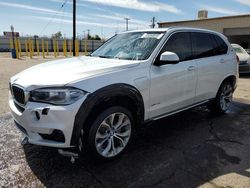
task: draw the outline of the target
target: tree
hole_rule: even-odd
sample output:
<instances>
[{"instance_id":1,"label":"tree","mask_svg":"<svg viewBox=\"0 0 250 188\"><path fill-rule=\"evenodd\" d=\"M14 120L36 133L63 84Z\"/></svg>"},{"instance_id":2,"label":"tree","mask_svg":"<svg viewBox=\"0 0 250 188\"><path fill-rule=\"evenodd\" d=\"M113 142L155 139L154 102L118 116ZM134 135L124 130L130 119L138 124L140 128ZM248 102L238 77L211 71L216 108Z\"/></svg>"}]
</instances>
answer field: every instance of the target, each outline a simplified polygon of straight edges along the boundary
<instances>
[{"instance_id":1,"label":"tree","mask_svg":"<svg viewBox=\"0 0 250 188\"><path fill-rule=\"evenodd\" d=\"M102 39L98 36L100 35L95 35L95 36L88 35L87 38L89 40L100 40Z\"/></svg>"},{"instance_id":2,"label":"tree","mask_svg":"<svg viewBox=\"0 0 250 188\"><path fill-rule=\"evenodd\" d=\"M102 39L98 36L100 35L95 35L95 40L100 40Z\"/></svg>"},{"instance_id":3,"label":"tree","mask_svg":"<svg viewBox=\"0 0 250 188\"><path fill-rule=\"evenodd\" d=\"M56 39L62 38L62 34L61 31L56 32L58 33L52 34L52 38L58 38Z\"/></svg>"}]
</instances>

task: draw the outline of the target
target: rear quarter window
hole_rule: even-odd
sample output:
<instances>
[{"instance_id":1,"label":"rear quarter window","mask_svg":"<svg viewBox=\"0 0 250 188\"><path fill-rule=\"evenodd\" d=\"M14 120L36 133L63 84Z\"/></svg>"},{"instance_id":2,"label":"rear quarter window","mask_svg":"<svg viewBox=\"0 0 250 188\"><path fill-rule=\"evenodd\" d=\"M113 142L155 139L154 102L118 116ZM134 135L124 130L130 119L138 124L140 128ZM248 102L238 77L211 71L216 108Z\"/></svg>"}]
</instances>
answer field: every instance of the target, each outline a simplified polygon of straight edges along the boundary
<instances>
[{"instance_id":1,"label":"rear quarter window","mask_svg":"<svg viewBox=\"0 0 250 188\"><path fill-rule=\"evenodd\" d=\"M226 54L228 50L228 46L227 45L222 38L217 35L215 35L213 34L212 36L214 40L214 46L215 44L214 51L214 55L219 55Z\"/></svg>"}]
</instances>

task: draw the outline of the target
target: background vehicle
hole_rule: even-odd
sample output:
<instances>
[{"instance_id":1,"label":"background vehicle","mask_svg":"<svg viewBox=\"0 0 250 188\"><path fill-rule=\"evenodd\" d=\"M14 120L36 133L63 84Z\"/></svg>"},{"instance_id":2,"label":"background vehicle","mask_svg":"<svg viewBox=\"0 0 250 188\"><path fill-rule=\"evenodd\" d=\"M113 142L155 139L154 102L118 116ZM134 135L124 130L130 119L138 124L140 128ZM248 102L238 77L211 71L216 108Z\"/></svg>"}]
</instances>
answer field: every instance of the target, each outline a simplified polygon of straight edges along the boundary
<instances>
[{"instance_id":1,"label":"background vehicle","mask_svg":"<svg viewBox=\"0 0 250 188\"><path fill-rule=\"evenodd\" d=\"M241 45L236 44L232 44L232 46L234 49L236 53L239 58L239 73L250 73L250 55L246 52L247 51L240 46Z\"/></svg>"},{"instance_id":2,"label":"background vehicle","mask_svg":"<svg viewBox=\"0 0 250 188\"><path fill-rule=\"evenodd\" d=\"M236 84L238 73L238 64L236 60L236 55L230 44L222 34L208 30L189 28L174 28L155 29L131 31L122 33L112 38L88 57L84 57L61 60L36 66L20 73L11 78L10 85L11 94L9 102L16 125L28 138L30 143L41 145L61 148L78 147L80 151L87 149L93 156L106 159L113 158L119 155L126 147L133 135L135 127L147 121L159 119L199 105L209 103L212 110L219 113L224 113L228 110Z\"/></svg>"}]
</instances>

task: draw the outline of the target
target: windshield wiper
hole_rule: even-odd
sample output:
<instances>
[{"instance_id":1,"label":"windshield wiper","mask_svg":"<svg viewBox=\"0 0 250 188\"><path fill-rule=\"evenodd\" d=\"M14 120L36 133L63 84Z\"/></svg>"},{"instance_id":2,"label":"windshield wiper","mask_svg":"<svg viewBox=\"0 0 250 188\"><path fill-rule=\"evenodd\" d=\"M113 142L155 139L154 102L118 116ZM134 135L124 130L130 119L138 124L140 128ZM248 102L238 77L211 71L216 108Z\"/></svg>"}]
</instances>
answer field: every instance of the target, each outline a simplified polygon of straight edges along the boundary
<instances>
[{"instance_id":1,"label":"windshield wiper","mask_svg":"<svg viewBox=\"0 0 250 188\"><path fill-rule=\"evenodd\" d=\"M105 56L101 55L96 57L103 58L112 58L112 56Z\"/></svg>"},{"instance_id":2,"label":"windshield wiper","mask_svg":"<svg viewBox=\"0 0 250 188\"><path fill-rule=\"evenodd\" d=\"M101 55L99 56L91 56L93 57L106 58L120 59L124 59L120 57L107 56Z\"/></svg>"}]
</instances>

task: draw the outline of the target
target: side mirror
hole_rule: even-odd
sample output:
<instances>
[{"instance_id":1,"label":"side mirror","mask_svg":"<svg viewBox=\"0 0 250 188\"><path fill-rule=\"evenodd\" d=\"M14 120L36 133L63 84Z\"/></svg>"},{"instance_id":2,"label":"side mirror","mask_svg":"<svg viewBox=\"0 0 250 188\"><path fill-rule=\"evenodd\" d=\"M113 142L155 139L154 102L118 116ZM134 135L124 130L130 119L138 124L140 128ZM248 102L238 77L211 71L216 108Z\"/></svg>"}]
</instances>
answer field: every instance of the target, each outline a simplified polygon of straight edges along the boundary
<instances>
[{"instance_id":1,"label":"side mirror","mask_svg":"<svg viewBox=\"0 0 250 188\"><path fill-rule=\"evenodd\" d=\"M179 63L180 60L177 54L173 52L165 51L167 52L163 52L160 57L160 62L156 64L158 65L158 66L166 64L175 64Z\"/></svg>"}]
</instances>

